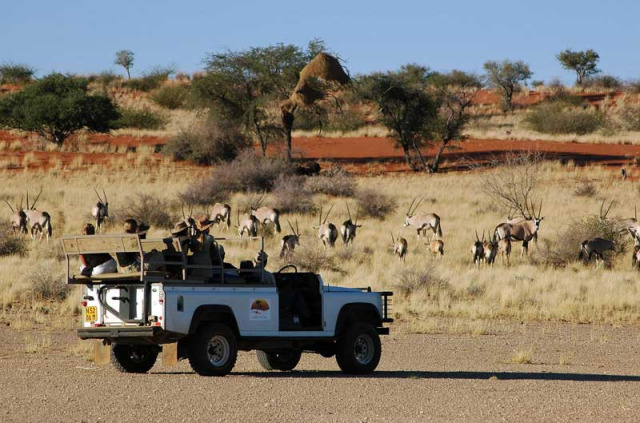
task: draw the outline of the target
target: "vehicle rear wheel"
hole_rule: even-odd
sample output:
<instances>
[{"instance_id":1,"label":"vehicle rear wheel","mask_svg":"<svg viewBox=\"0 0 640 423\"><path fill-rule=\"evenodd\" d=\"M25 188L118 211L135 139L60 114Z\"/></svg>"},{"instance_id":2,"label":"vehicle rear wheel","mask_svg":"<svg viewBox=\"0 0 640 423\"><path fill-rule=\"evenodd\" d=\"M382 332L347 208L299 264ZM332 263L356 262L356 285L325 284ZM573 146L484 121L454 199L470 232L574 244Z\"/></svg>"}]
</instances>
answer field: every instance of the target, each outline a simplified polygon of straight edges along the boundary
<instances>
[{"instance_id":1,"label":"vehicle rear wheel","mask_svg":"<svg viewBox=\"0 0 640 423\"><path fill-rule=\"evenodd\" d=\"M111 362L118 371L128 373L147 373L154 365L158 355L157 347L145 345L130 345L113 343L111 351Z\"/></svg>"},{"instance_id":2,"label":"vehicle rear wheel","mask_svg":"<svg viewBox=\"0 0 640 423\"><path fill-rule=\"evenodd\" d=\"M203 376L224 376L230 373L234 366L237 358L237 342L236 337L233 332L227 325L218 323L212 323L202 327L199 329L190 345L188 357L191 366L196 373Z\"/></svg>"},{"instance_id":3,"label":"vehicle rear wheel","mask_svg":"<svg viewBox=\"0 0 640 423\"><path fill-rule=\"evenodd\" d=\"M379 336L375 329L371 324L357 323L344 331L339 338L336 351L336 359L339 366L343 372L350 374L367 374L373 372L378 365L381 355L381 345Z\"/></svg>"},{"instance_id":4,"label":"vehicle rear wheel","mask_svg":"<svg viewBox=\"0 0 640 423\"><path fill-rule=\"evenodd\" d=\"M301 358L301 351L292 349L278 352L267 352L260 350L256 351L258 361L264 369L269 370L292 371L297 365Z\"/></svg>"}]
</instances>

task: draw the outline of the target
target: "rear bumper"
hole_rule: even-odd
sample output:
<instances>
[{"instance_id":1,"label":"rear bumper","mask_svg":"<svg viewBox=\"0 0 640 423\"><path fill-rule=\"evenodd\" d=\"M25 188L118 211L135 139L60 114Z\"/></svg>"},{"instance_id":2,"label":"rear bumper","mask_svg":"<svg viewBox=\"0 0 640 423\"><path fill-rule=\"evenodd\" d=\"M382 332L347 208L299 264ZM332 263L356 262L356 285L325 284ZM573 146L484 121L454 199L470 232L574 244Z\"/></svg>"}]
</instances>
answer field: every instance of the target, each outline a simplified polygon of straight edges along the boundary
<instances>
[{"instance_id":1,"label":"rear bumper","mask_svg":"<svg viewBox=\"0 0 640 423\"><path fill-rule=\"evenodd\" d=\"M162 327L141 326L139 327L107 327L81 328L76 331L78 335L82 340L93 339L103 339L111 341L122 341L134 343L143 342L154 343L163 338L167 338L167 333Z\"/></svg>"}]
</instances>

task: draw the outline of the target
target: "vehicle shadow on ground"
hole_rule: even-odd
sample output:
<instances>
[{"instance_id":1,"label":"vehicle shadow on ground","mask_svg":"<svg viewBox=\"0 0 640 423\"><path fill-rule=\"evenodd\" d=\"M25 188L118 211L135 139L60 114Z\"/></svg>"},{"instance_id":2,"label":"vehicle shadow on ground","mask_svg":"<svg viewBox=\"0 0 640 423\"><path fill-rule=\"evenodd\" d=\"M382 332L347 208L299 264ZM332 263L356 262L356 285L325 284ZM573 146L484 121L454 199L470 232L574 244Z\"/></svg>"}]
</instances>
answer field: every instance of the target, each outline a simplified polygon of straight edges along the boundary
<instances>
[{"instance_id":1,"label":"vehicle shadow on ground","mask_svg":"<svg viewBox=\"0 0 640 423\"><path fill-rule=\"evenodd\" d=\"M608 382L640 382L640 376L579 373L526 372L493 372L459 371L430 372L426 371L377 371L370 375L354 376L379 379L453 379L486 380L492 379L505 380L528 380L561 381ZM233 372L232 375L239 375L268 378L345 378L354 377L338 371L294 371L290 372Z\"/></svg>"}]
</instances>

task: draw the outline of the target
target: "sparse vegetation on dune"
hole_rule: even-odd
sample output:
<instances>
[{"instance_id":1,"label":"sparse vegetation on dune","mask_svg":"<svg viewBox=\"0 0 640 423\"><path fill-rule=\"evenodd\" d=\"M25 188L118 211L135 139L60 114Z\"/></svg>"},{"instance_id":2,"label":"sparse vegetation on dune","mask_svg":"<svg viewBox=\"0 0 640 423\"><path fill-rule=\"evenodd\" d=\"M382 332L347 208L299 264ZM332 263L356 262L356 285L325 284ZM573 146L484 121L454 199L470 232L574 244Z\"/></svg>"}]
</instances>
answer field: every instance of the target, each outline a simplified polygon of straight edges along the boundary
<instances>
[{"instance_id":1,"label":"sparse vegetation on dune","mask_svg":"<svg viewBox=\"0 0 640 423\"><path fill-rule=\"evenodd\" d=\"M637 186L630 182L623 183L606 169L567 167L545 162L540 165L536 197L544 200L542 223L537 247L532 242L528 258L520 257L520 244L514 243L510 267L505 266L498 257L495 267L475 269L470 252L475 229L490 231L505 219L507 210L494 204L482 189L477 171L460 174L389 176L356 178L359 190L374 190L398 205L381 220L368 218L360 211L358 235L353 246L346 248L339 239L335 249L324 250L316 236L317 215L290 213L282 215L283 231L288 232L285 220L298 221L302 236L292 261L306 268L318 269L327 283L396 290L394 316L415 331L422 331L435 316L468 319L564 320L575 322L637 322L640 309L638 273L631 268L628 253L613 257L611 268L578 262L578 246L561 236L574 221L596 213L602 203L601 192L617 200L610 213L610 219L634 216L631 205L637 198ZM106 187L114 216L107 232L121 232L121 221L118 211L135 205L138 192L157 200L160 208L169 213L169 221L153 223L148 237L167 236L171 219L180 218L179 193L202 182L202 173L196 169L177 172L172 168L123 168L116 173L95 166L89 171L80 170L72 173L2 172L2 178L8 182L3 193L7 199L18 198L28 188L41 183L46 187L38 205L52 215L54 238L49 244L27 241L26 256L14 255L0 257L0 305L4 311L4 319L17 319L18 310L37 321L42 304L62 321L72 321L79 308L79 290L73 287L65 299L54 283L65 268L55 239L62 234L79 233L84 223L91 221L89 214L93 196L90 186ZM424 201L419 211L437 213L442 219L445 249L445 257L434 259L428 251L424 239L416 240L415 229L403 228L404 214L413 197L427 194L432 201ZM227 244L227 257L233 262L254 257L260 243L244 241ZM346 197L320 197L325 207L334 206L329 220L338 226L347 218ZM390 231L408 239L409 249L405 266L390 252ZM276 270L285 261L279 260L280 237L267 237L266 249L270 257L269 269ZM546 249L571 252L576 257L559 268L545 262ZM576 182L588 178L597 190L593 196L575 196ZM53 279L41 279L34 284L33 262L46 262ZM221 199L232 205L232 223L246 194L226 193ZM209 202L193 205L193 215L206 212ZM134 217L150 221L154 205ZM268 194L264 203L278 208L276 197ZM8 208L1 213L8 216Z\"/></svg>"}]
</instances>

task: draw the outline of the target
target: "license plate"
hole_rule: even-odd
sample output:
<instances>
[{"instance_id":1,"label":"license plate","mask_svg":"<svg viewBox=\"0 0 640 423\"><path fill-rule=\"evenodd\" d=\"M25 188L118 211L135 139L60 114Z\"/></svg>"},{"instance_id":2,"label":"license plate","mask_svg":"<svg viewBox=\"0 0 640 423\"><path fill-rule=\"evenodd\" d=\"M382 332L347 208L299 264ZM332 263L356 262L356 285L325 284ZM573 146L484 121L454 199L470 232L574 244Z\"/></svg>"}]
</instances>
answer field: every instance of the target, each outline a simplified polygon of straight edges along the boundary
<instances>
[{"instance_id":1,"label":"license plate","mask_svg":"<svg viewBox=\"0 0 640 423\"><path fill-rule=\"evenodd\" d=\"M93 322L97 321L97 306L86 306L84 310L84 318L85 322L89 322L93 323Z\"/></svg>"}]
</instances>

